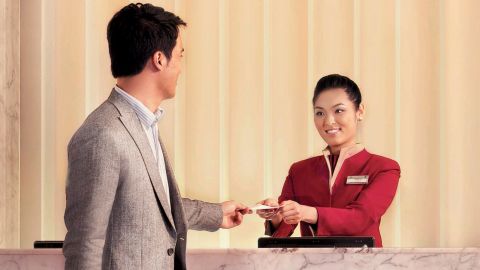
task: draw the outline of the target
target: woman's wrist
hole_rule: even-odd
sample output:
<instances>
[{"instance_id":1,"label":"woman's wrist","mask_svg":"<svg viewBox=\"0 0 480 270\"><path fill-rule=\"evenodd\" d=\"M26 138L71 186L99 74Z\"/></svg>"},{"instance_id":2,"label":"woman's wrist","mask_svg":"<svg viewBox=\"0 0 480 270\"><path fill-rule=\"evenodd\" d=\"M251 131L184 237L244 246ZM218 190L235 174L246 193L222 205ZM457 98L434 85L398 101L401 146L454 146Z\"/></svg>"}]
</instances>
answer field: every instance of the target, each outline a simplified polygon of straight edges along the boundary
<instances>
[{"instance_id":1,"label":"woman's wrist","mask_svg":"<svg viewBox=\"0 0 480 270\"><path fill-rule=\"evenodd\" d=\"M316 224L318 219L318 214L316 208L308 206L303 205L301 206L302 208L303 214L302 221L303 221L310 224Z\"/></svg>"},{"instance_id":2,"label":"woman's wrist","mask_svg":"<svg viewBox=\"0 0 480 270\"><path fill-rule=\"evenodd\" d=\"M272 225L274 228L274 229L278 228L283 218L282 218L281 214L277 213L278 214L274 215L270 221Z\"/></svg>"}]
</instances>

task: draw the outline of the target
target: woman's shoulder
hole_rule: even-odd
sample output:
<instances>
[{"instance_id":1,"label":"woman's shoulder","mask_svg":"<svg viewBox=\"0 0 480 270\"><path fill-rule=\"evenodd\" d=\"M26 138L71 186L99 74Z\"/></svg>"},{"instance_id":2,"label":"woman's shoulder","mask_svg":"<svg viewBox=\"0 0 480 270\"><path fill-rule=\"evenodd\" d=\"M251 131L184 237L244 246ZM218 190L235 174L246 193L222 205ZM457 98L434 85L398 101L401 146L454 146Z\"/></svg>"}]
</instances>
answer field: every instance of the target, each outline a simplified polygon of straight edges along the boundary
<instances>
[{"instance_id":1,"label":"woman's shoulder","mask_svg":"<svg viewBox=\"0 0 480 270\"><path fill-rule=\"evenodd\" d=\"M376 154L370 153L369 152L365 150L370 156L369 160L368 161L373 167L377 167L378 169L389 170L389 169L400 170L400 166L398 162L388 157Z\"/></svg>"},{"instance_id":2,"label":"woman's shoulder","mask_svg":"<svg viewBox=\"0 0 480 270\"><path fill-rule=\"evenodd\" d=\"M323 156L319 155L321 156L317 156L311 157L298 161L295 162L291 165L290 170L304 170L314 167L312 166L317 166L317 164L323 160Z\"/></svg>"}]
</instances>

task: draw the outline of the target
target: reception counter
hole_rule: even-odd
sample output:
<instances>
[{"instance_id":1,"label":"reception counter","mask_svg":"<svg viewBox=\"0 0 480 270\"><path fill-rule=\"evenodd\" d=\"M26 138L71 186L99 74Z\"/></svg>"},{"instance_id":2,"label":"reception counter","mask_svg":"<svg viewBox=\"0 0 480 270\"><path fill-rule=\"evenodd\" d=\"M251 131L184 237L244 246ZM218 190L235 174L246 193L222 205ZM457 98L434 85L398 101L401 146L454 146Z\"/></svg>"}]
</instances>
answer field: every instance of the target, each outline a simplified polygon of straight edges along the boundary
<instances>
[{"instance_id":1,"label":"reception counter","mask_svg":"<svg viewBox=\"0 0 480 270\"><path fill-rule=\"evenodd\" d=\"M188 250L187 255L188 269L193 270L220 269L225 270L229 269L233 270L248 269L276 270L315 269L341 270L354 269L402 270L409 269L419 270L426 269L433 269L437 270L448 269L466 270L471 269L480 269L480 248L458 248L453 249L423 248L386 248L382 249L368 248L350 248L346 249L338 248L336 249L209 249L202 249ZM0 250L0 270L56 270L63 269L64 259L61 250L56 249L32 250Z\"/></svg>"}]
</instances>

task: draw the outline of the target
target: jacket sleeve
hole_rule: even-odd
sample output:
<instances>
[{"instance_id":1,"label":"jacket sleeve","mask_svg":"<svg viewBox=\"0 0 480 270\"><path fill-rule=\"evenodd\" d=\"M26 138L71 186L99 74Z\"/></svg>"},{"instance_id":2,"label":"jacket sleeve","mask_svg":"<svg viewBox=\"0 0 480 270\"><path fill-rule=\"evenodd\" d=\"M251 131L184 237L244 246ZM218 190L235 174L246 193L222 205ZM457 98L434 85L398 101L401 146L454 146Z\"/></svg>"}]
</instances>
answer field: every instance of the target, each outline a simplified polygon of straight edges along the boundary
<instances>
[{"instance_id":1,"label":"jacket sleeve","mask_svg":"<svg viewBox=\"0 0 480 270\"><path fill-rule=\"evenodd\" d=\"M68 148L68 176L66 190L66 208L64 218L67 230L63 250L65 258L65 269L100 269L102 265L102 258L106 232L118 183L120 167L119 155L113 137L109 136L108 132L95 131L90 134L83 134L83 136L74 136Z\"/></svg>"},{"instance_id":2,"label":"jacket sleeve","mask_svg":"<svg viewBox=\"0 0 480 270\"><path fill-rule=\"evenodd\" d=\"M223 212L220 204L216 203L210 203L197 200L193 200L186 198L182 198L185 213L188 225L188 229L199 230L211 231L215 231L219 229L221 224L223 220Z\"/></svg>"},{"instance_id":3,"label":"jacket sleeve","mask_svg":"<svg viewBox=\"0 0 480 270\"><path fill-rule=\"evenodd\" d=\"M375 221L379 221L381 217L386 211L390 205L395 195L397 188L400 175L400 168L396 162L392 162L393 164L383 169L376 174L373 179L369 179L370 183L359 195L357 199L344 208L316 207L318 215L317 226L316 230L318 235L348 235L360 233Z\"/></svg>"},{"instance_id":4,"label":"jacket sleeve","mask_svg":"<svg viewBox=\"0 0 480 270\"><path fill-rule=\"evenodd\" d=\"M278 227L274 229L270 221L265 221L265 235L270 235L274 237L287 237L293 234L294 231L298 224L287 224L282 220ZM289 173L283 185L282 192L278 199L279 203L280 203L286 200L294 200L295 194L294 195L293 180L291 175L292 168L290 168Z\"/></svg>"}]
</instances>

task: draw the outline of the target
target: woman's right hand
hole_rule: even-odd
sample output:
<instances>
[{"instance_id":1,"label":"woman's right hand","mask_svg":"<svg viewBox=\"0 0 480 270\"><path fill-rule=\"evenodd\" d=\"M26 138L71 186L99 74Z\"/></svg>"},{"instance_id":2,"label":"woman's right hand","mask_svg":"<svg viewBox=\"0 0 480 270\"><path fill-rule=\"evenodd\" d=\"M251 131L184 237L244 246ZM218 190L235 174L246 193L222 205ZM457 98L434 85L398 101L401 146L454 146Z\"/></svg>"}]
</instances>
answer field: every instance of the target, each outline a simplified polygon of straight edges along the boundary
<instances>
[{"instance_id":1,"label":"woman's right hand","mask_svg":"<svg viewBox=\"0 0 480 270\"><path fill-rule=\"evenodd\" d=\"M281 220L280 214L279 212L279 208L275 208L277 209L271 209L257 210L256 213L262 218L267 220L271 220L275 219ZM278 207L279 205L277 200L272 198L268 198L256 203L259 204L265 205L267 206Z\"/></svg>"}]
</instances>

